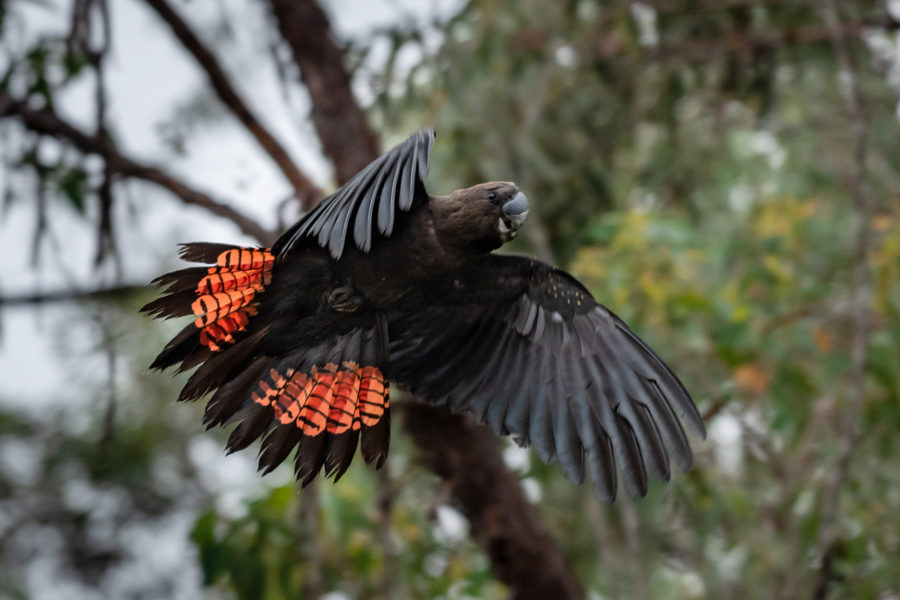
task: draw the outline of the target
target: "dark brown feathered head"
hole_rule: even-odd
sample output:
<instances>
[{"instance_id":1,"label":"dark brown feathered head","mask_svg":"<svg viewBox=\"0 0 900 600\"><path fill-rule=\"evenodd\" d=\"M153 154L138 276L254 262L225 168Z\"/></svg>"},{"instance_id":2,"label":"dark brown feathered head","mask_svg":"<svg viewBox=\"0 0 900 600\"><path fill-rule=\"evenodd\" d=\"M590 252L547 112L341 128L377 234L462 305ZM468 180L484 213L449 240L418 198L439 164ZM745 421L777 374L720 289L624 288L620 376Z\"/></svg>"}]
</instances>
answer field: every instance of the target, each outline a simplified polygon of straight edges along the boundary
<instances>
[{"instance_id":1,"label":"dark brown feathered head","mask_svg":"<svg viewBox=\"0 0 900 600\"><path fill-rule=\"evenodd\" d=\"M528 211L528 199L513 182L487 182L454 192L446 196L437 197L432 200L432 209L435 213L437 233L445 243L449 242L456 246L462 246L474 253L488 252L513 239L527 217Z\"/></svg>"}]
</instances>

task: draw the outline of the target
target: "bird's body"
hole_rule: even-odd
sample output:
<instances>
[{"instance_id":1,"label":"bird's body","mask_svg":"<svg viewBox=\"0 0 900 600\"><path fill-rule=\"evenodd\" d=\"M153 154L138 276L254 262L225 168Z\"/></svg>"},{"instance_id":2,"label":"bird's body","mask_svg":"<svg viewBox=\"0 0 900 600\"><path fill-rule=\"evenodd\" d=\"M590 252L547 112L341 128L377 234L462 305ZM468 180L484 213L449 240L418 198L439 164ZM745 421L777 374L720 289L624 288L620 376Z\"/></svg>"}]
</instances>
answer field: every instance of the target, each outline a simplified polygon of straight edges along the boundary
<instances>
[{"instance_id":1,"label":"bird's body","mask_svg":"<svg viewBox=\"0 0 900 600\"><path fill-rule=\"evenodd\" d=\"M296 447L295 466L298 478L308 483L323 468L338 478L350 463L359 440L365 460L380 465L386 455L389 437L388 379L430 402L473 414L501 434L512 433L521 444L533 444L546 461L559 460L568 478L581 481L587 465L599 494L612 499L616 492L615 459L619 459L629 493L642 496L646 489L646 470L668 479L669 454L686 469L692 454L675 412L702 434L703 423L683 385L656 355L570 275L529 258L490 254L515 235L527 215L527 199L512 182L490 182L441 196L428 196L423 184L434 134L421 131L370 165L283 235L271 250L189 243L181 254L187 260L215 265L178 271L158 278L168 293L144 309L159 316L195 315L195 321L169 343L152 366L162 368L180 363L183 370L200 364L178 399L192 400L214 391L205 411L208 426L238 421L227 446L237 451L261 436L260 467L270 471Z\"/></svg>"}]
</instances>

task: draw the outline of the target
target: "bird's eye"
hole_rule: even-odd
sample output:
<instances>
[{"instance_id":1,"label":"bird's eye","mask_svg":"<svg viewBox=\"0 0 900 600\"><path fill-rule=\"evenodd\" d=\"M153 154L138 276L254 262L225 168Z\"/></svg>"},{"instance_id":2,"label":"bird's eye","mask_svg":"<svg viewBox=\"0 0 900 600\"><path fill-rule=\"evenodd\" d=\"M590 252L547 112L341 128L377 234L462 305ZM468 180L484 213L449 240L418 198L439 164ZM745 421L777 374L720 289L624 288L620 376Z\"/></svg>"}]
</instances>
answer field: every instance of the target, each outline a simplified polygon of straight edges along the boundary
<instances>
[{"instance_id":1,"label":"bird's eye","mask_svg":"<svg viewBox=\"0 0 900 600\"><path fill-rule=\"evenodd\" d=\"M491 200L495 200L497 196L495 192L490 192L488 195L488 199Z\"/></svg>"}]
</instances>

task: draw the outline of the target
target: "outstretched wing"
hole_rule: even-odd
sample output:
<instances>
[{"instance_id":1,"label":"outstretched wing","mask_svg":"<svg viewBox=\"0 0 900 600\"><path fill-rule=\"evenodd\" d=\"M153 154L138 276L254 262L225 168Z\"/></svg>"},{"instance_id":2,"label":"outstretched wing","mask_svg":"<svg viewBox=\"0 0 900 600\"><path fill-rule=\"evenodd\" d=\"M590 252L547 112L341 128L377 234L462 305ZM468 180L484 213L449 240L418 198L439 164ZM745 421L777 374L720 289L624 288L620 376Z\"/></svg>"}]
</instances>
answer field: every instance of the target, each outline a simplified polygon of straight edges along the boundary
<instances>
[{"instance_id":1,"label":"outstretched wing","mask_svg":"<svg viewBox=\"0 0 900 600\"><path fill-rule=\"evenodd\" d=\"M397 212L410 210L417 198L425 198L424 180L429 170L430 154L434 139L434 130L426 129L417 132L363 169L332 195L327 198L282 236L272 249L278 258L289 252L301 239L313 239L323 248L327 248L336 261L341 257L351 231L354 243L363 252L369 252L377 235L390 236L393 230Z\"/></svg>"},{"instance_id":2,"label":"outstretched wing","mask_svg":"<svg viewBox=\"0 0 900 600\"><path fill-rule=\"evenodd\" d=\"M425 308L389 316L390 378L420 397L460 412L469 412L501 434L512 433L521 445L532 444L547 463L558 459L568 479L581 484L586 462L598 495L613 500L617 490L616 461L620 465L626 489L635 498L646 494L648 470L661 479L669 478L669 455L685 470L693 461L690 447L677 414L700 435L706 435L702 419L686 389L665 363L612 312L595 302L588 291L570 275L538 261L516 256L490 255L451 275L409 302Z\"/></svg>"}]
</instances>

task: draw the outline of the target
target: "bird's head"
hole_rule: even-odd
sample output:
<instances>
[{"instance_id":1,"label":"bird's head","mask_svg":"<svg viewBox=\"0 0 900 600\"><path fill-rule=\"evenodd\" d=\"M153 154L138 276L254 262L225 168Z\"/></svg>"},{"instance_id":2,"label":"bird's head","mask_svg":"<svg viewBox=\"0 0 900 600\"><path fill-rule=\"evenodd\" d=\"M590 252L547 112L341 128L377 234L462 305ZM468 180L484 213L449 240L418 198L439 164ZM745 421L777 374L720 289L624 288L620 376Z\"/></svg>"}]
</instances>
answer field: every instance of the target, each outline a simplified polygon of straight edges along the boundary
<instances>
[{"instance_id":1,"label":"bird's head","mask_svg":"<svg viewBox=\"0 0 900 600\"><path fill-rule=\"evenodd\" d=\"M435 218L435 227L442 240L453 240L453 244L462 244L474 252L489 252L514 238L527 217L528 211L528 199L513 182L487 182L456 191L446 196L437 197L432 200L432 208Z\"/></svg>"}]
</instances>

